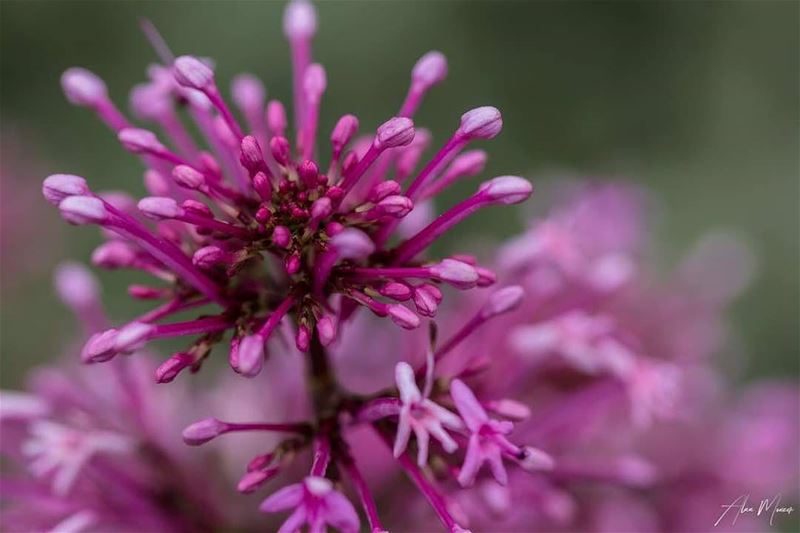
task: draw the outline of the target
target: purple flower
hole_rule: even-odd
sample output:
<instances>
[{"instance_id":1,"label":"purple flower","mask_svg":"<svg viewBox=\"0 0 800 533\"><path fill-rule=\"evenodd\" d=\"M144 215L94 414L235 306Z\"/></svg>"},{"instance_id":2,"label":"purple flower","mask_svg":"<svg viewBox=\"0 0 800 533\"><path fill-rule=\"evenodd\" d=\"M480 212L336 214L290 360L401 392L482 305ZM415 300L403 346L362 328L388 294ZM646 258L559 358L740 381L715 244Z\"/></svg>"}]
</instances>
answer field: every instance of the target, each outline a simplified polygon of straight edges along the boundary
<instances>
[{"instance_id":1,"label":"purple flower","mask_svg":"<svg viewBox=\"0 0 800 533\"><path fill-rule=\"evenodd\" d=\"M128 292L140 299L164 299L164 304L132 322L95 337L84 351L88 362L108 360L154 339L199 335L181 354L182 365L170 364L169 381L185 367L198 368L202 357L190 357L218 344L227 330L233 331L231 362L238 373L250 377L260 372L268 340L282 319L293 323L297 345L303 352L333 342L339 334L329 323L346 321L360 305L408 330L419 326L421 317L434 316L442 294L432 284L446 283L463 290L494 283L495 276L488 269L447 258L433 262L422 255L443 234L482 207L520 203L532 193L530 182L507 175L484 182L474 195L411 233L392 240L401 221L414 215L418 201L427 209L426 201L457 179L477 173L486 161L484 152L460 152L473 140L494 138L502 128L501 112L489 106L466 111L451 138L415 176L412 171L421 154L413 117L426 92L446 78L447 62L440 52L427 53L414 67L407 97L397 114L360 140L354 139L360 123L354 115L344 115L331 132L331 159L324 165L316 142L321 101L327 85L324 67L311 62L311 41L316 30L316 13L311 3L296 0L286 8L284 28L292 49L296 141L293 148L287 136L284 107L278 101L264 102L265 89L254 75L241 75L234 80L233 97L247 123L241 125L221 95L212 63L186 54L174 60L151 25L145 26L164 62L149 69L150 81L136 87L130 97L136 115L161 126L167 143L148 130L136 127L115 107L102 80L85 69L69 69L61 80L69 102L92 109L116 134L123 148L139 157L146 167L145 184L150 194L130 210L93 191L82 177L60 174L46 178L42 192L70 224L101 226L109 240L93 254L99 267L138 269L156 277L159 287L133 286ZM415 289L414 307L384 301L379 288L390 283L404 283ZM181 310L211 302L218 307L218 314L178 323L160 323ZM178 116L175 106L184 106L207 142L209 151L196 146ZM393 173L404 173L409 183L386 179Z\"/></svg>"},{"instance_id":2,"label":"purple flower","mask_svg":"<svg viewBox=\"0 0 800 533\"><path fill-rule=\"evenodd\" d=\"M447 432L445 428L453 430L461 429L464 425L459 417L432 401L427 397L429 393L427 385L425 396L421 393L414 380L414 370L406 363L402 362L397 364L395 371L396 381L401 403L397 433L393 449L394 456L399 457L406 449L411 432L415 434L418 451L417 462L420 467L427 462L429 439L431 435L438 440L446 452L451 453L457 449L458 445Z\"/></svg>"},{"instance_id":3,"label":"purple flower","mask_svg":"<svg viewBox=\"0 0 800 533\"><path fill-rule=\"evenodd\" d=\"M484 462L488 462L493 476L502 485L506 485L509 481L503 462L503 454L521 459L528 468L546 470L553 467L553 460L541 451L530 449L523 450L509 441L506 437L513 429L513 423L507 420L501 421L490 419L486 412L470 389L463 381L456 379L450 385L451 395L462 418L470 433L466 456L458 476L459 483L463 486L471 485Z\"/></svg>"},{"instance_id":4,"label":"purple flower","mask_svg":"<svg viewBox=\"0 0 800 533\"><path fill-rule=\"evenodd\" d=\"M219 509L222 502L209 492L215 473L198 468L200 463L173 448L171 438L183 417L189 415L193 405L179 389L158 390L149 378L153 370L146 355L134 360L117 360L108 365L77 369L68 364L43 368L35 372L28 392L0 391L0 440L3 456L11 460L2 477L3 493L3 529L41 531L115 530L121 529L177 531L198 531L215 524L222 525ZM56 288L64 303L73 310L88 333L108 323L99 300L97 282L86 269L74 263L59 266L55 278ZM190 513L167 504L164 495L177 494L194 509Z\"/></svg>"},{"instance_id":5,"label":"purple flower","mask_svg":"<svg viewBox=\"0 0 800 533\"><path fill-rule=\"evenodd\" d=\"M284 487L268 497L260 505L260 511L273 513L293 509L292 513L279 529L279 533L291 533L299 530L304 524L308 524L310 533L323 533L328 525L336 528L344 533L356 533L359 529L359 518L352 504L342 493L334 489L331 481L323 477L308 476L302 482Z\"/></svg>"}]
</instances>

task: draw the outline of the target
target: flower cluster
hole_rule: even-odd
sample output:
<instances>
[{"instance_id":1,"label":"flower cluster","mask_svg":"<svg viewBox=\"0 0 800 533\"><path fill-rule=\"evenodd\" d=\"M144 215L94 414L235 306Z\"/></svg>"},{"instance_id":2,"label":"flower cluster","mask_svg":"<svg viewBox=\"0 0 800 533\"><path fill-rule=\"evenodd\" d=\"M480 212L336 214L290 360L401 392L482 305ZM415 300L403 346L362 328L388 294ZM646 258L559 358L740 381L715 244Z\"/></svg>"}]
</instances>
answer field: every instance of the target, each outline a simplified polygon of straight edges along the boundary
<instances>
[{"instance_id":1,"label":"flower cluster","mask_svg":"<svg viewBox=\"0 0 800 533\"><path fill-rule=\"evenodd\" d=\"M480 107L464 113L453 135L418 172L413 171L431 139L427 132L415 129L412 118L426 92L445 78L448 66L442 53L429 52L414 65L409 93L398 114L366 136L355 140L360 121L353 115L343 115L330 134L330 159L326 168L319 160L316 142L319 111L326 84L324 67L310 62L311 41L316 27L315 11L308 2L291 2L285 13L284 29L292 48L295 89L295 149L287 138L287 119L283 105L275 99L265 103L264 85L250 74L237 77L232 87L235 102L247 121L248 135L221 96L212 67L201 59L162 52L164 64L150 67L150 81L133 89L130 103L136 115L159 124L172 145L166 147L152 132L134 126L113 104L101 79L83 69L71 68L62 75L62 85L70 102L93 109L116 134L123 148L139 156L147 167L143 180L151 195L136 202L124 195L94 193L82 177L66 174L49 175L42 188L45 196L69 223L101 226L107 239L92 255L93 264L105 268L133 268L155 276L160 286L134 285L129 292L134 298L164 300L160 307L123 325L94 335L82 354L87 362L104 361L163 337L201 335L195 342L169 359L159 371L160 381L171 381L183 368L197 368L226 331L232 331L229 362L235 371L250 378L261 371L268 340L285 316L292 318L296 347L307 352L314 342L326 347L336 339L338 325L360 305L408 330L419 326L421 317L433 317L442 298L441 283L464 290L493 284L496 276L465 254L433 261L420 256L435 240L481 207L519 203L531 195L531 183L516 176L502 176L484 182L475 193L430 222L414 210L455 181L483 170L483 152L461 152L474 139L490 139L501 133L502 117L495 107ZM182 310L207 303L217 304L222 312L190 321L168 324L156 323ZM176 116L176 106L184 106L209 143L210 151L199 149Z\"/></svg>"},{"instance_id":2,"label":"flower cluster","mask_svg":"<svg viewBox=\"0 0 800 533\"><path fill-rule=\"evenodd\" d=\"M76 369L73 365L46 367L34 373L29 392L0 391L0 441L4 458L17 468L5 472L2 478L3 499L2 528L11 531L212 531L223 524L222 503L213 494L213 483L203 476L202 464L207 458L185 455L174 438L174 427L191 415L193 404L183 390L165 390L153 384L151 360L142 353L135 359L118 359L107 365ZM88 270L70 262L61 266L56 274L56 288L62 299L73 311L89 333L107 324L99 298L99 286Z\"/></svg>"},{"instance_id":3,"label":"flower cluster","mask_svg":"<svg viewBox=\"0 0 800 533\"><path fill-rule=\"evenodd\" d=\"M714 511L744 487L789 491L792 480L782 465L759 456L788 457L797 438L796 386L765 384L728 413L721 404L728 394L711 360L727 341L722 312L753 276L753 260L738 241L721 235L705 239L669 280L655 276L647 263L645 210L642 191L615 185L581 187L484 262L464 253L429 259L426 252L441 236L484 207L522 203L533 192L529 181L512 175L485 180L474 194L434 218L433 199L455 182L482 173L487 155L467 145L500 134L503 118L494 106L467 110L450 138L426 160L431 135L412 121L426 93L445 79L448 67L443 54L429 51L412 68L410 88L396 115L359 138L357 117L342 115L330 134L330 151L317 145L320 109L327 82L324 68L312 61L311 46L318 21L308 0L292 0L285 9L283 27L292 52L293 120L254 75L239 75L231 86L233 108L223 99L210 59L174 55L149 21L142 27L161 59L129 96L134 117L157 125L165 140L135 125L112 101L102 80L83 68L70 68L60 80L69 102L92 110L143 163L146 197L136 200L120 192L94 192L83 177L58 173L44 179L43 195L70 224L99 226L103 240L90 257L97 268L135 270L155 280L127 288L131 297L159 304L123 325L109 327L95 279L79 264L63 265L56 274L56 290L84 326L81 375L52 368L39 373L30 393L2 392L2 451L22 470L3 477L4 528L16 530L261 531L266 523L283 533L404 529L463 531L629 531L709 529L714 522L686 502L698 498ZM188 393L180 373L198 371L218 345L224 344L232 370ZM168 337L191 337L188 345L151 370L145 344ZM264 490L256 523L230 493L250 494ZM411 483L399 484L392 474L399 469Z\"/></svg>"}]
</instances>

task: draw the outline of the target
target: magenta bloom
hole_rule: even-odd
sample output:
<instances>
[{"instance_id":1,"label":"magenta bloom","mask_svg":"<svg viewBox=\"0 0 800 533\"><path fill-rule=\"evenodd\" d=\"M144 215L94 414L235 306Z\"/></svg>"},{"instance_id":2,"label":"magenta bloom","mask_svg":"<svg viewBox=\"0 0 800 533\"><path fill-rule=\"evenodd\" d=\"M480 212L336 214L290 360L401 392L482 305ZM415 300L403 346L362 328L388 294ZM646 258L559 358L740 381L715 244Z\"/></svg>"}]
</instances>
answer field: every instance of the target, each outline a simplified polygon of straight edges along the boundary
<instances>
[{"instance_id":1,"label":"magenta bloom","mask_svg":"<svg viewBox=\"0 0 800 533\"><path fill-rule=\"evenodd\" d=\"M484 462L488 462L492 473L497 482L505 486L508 482L508 477L503 462L503 454L521 459L528 468L551 469L554 461L541 451L530 449L522 449L509 441L506 437L513 429L513 423L507 420L491 420L469 387L463 381L456 379L451 383L451 395L470 433L469 442L465 459L458 476L459 483L463 486L470 485Z\"/></svg>"},{"instance_id":2,"label":"magenta bloom","mask_svg":"<svg viewBox=\"0 0 800 533\"><path fill-rule=\"evenodd\" d=\"M405 451L412 429L416 437L418 450L418 465L423 466L427 461L429 439L431 435L440 442L445 451L451 453L459 447L445 429L461 429L464 425L459 417L429 399L429 386L426 386L425 396L421 393L414 380L414 371L408 363L400 362L396 368L396 380L401 402L397 434L393 450L395 458Z\"/></svg>"},{"instance_id":3,"label":"magenta bloom","mask_svg":"<svg viewBox=\"0 0 800 533\"><path fill-rule=\"evenodd\" d=\"M308 524L310 533L324 533L327 525L334 527L343 533L356 533L359 529L359 521L357 513L348 499L338 491L334 490L331 481L323 477L308 476L302 482L284 487L263 501L260 507L262 511L271 513L289 510L293 511L289 518L282 524L279 533L292 533L299 530L304 524Z\"/></svg>"},{"instance_id":4,"label":"magenta bloom","mask_svg":"<svg viewBox=\"0 0 800 533\"><path fill-rule=\"evenodd\" d=\"M195 340L165 363L157 379L170 382L184 367L196 370L227 331L231 331L230 364L235 371L250 378L259 373L274 331L284 319L292 323L296 346L303 352L335 342L338 324L362 306L408 330L420 326L421 317L433 317L442 298L438 285L449 285L462 290L494 284L495 276L466 255L431 261L421 254L442 235L480 208L523 202L532 193L529 181L511 175L485 181L474 194L432 221L415 222L414 232L400 231L401 221L413 214L418 203L426 214L429 200L459 178L476 174L483 166L485 155L462 151L473 140L494 138L503 126L499 110L483 106L466 112L449 140L419 171L415 170L430 139L426 132L420 138L412 119L426 92L445 78L448 64L438 51L424 55L414 68L407 97L397 114L358 140L359 120L353 115L343 115L330 134L330 155L324 163L317 142L319 109L327 84L324 67L311 62L311 41L316 29L316 13L308 1L291 2L285 13L284 30L292 48L294 87L294 143L290 142L284 105L275 99L265 104L263 84L251 74L234 79L233 98L246 123L241 124L221 95L212 66L192 55L173 58L149 25L148 32L156 43L163 63L149 68L150 81L133 89L130 104L136 115L160 126L169 143L162 143L154 132L134 126L113 104L101 79L84 69L71 68L61 77L64 90L71 103L92 109L115 132L123 148L139 157L145 166L144 183L150 195L140 200L94 192L83 177L58 173L45 179L43 193L70 224L100 226L109 240L95 251L92 261L99 267L137 269L155 277L156 285L132 285L128 291L134 298L163 301L160 306L124 325L92 337L83 352L86 362L105 361L164 337L195 336ZM208 151L196 145L178 118L175 107L185 107L208 144ZM216 313L181 322L164 323L172 314L208 303L216 304Z\"/></svg>"}]
</instances>

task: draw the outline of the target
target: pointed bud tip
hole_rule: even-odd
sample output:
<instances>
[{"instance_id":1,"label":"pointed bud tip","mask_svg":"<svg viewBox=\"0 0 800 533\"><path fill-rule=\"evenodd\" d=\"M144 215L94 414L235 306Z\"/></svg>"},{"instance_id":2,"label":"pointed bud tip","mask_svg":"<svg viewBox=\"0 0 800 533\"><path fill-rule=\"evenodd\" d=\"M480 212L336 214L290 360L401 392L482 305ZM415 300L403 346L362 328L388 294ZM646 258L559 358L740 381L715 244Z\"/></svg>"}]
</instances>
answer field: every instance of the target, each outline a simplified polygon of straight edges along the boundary
<instances>
[{"instance_id":1,"label":"pointed bud tip","mask_svg":"<svg viewBox=\"0 0 800 533\"><path fill-rule=\"evenodd\" d=\"M105 221L108 215L104 204L102 200L98 198L89 196L68 196L59 203L59 209L63 218L68 222L75 225L81 225L95 223L101 223Z\"/></svg>"},{"instance_id":2,"label":"pointed bud tip","mask_svg":"<svg viewBox=\"0 0 800 533\"><path fill-rule=\"evenodd\" d=\"M137 128L123 128L118 133L118 139L125 149L133 153L140 153L165 150L164 146L153 132L145 129Z\"/></svg>"},{"instance_id":3,"label":"pointed bud tip","mask_svg":"<svg viewBox=\"0 0 800 533\"><path fill-rule=\"evenodd\" d=\"M66 97L70 103L80 106L95 106L108 99L107 89L103 80L89 70L78 67L74 67L66 70L61 77L61 85Z\"/></svg>"},{"instance_id":4,"label":"pointed bud tip","mask_svg":"<svg viewBox=\"0 0 800 533\"><path fill-rule=\"evenodd\" d=\"M470 110L462 115L459 130L460 134L469 138L491 139L498 135L502 129L502 116L500 112L497 108L490 106L485 106Z\"/></svg>"},{"instance_id":5,"label":"pointed bud tip","mask_svg":"<svg viewBox=\"0 0 800 533\"><path fill-rule=\"evenodd\" d=\"M529 446L523 447L523 456L519 462L521 467L526 470L534 472L541 471L547 471L552 470L555 466L555 461L552 456L541 450Z\"/></svg>"},{"instance_id":6,"label":"pointed bud tip","mask_svg":"<svg viewBox=\"0 0 800 533\"><path fill-rule=\"evenodd\" d=\"M346 259L362 259L367 257L372 254L375 249L375 245L368 235L362 231L355 228L345 228L340 232L333 236L329 242L341 258Z\"/></svg>"},{"instance_id":7,"label":"pointed bud tip","mask_svg":"<svg viewBox=\"0 0 800 533\"><path fill-rule=\"evenodd\" d=\"M173 73L176 81L182 86L198 90L202 90L210 88L214 82L214 73L211 67L196 57L188 55L177 57L173 64Z\"/></svg>"},{"instance_id":8,"label":"pointed bud tip","mask_svg":"<svg viewBox=\"0 0 800 533\"><path fill-rule=\"evenodd\" d=\"M520 286L514 285L499 289L490 296L489 300L484 306L481 311L481 316L485 318L490 318L508 312L517 308L521 303L525 293L524 289Z\"/></svg>"},{"instance_id":9,"label":"pointed bud tip","mask_svg":"<svg viewBox=\"0 0 800 533\"><path fill-rule=\"evenodd\" d=\"M180 186L191 190L195 190L201 187L206 181L202 173L191 167L186 165L176 165L172 171L172 176L176 183Z\"/></svg>"},{"instance_id":10,"label":"pointed bud tip","mask_svg":"<svg viewBox=\"0 0 800 533\"><path fill-rule=\"evenodd\" d=\"M75 310L84 309L98 303L100 288L96 278L86 267L79 263L70 261L62 263L57 267L54 276L54 282L58 295L66 305Z\"/></svg>"},{"instance_id":11,"label":"pointed bud tip","mask_svg":"<svg viewBox=\"0 0 800 533\"><path fill-rule=\"evenodd\" d=\"M264 101L266 93L263 83L256 77L250 74L240 74L233 79L231 86L231 90L232 98L236 105L241 109L263 110Z\"/></svg>"},{"instance_id":12,"label":"pointed bud tip","mask_svg":"<svg viewBox=\"0 0 800 533\"><path fill-rule=\"evenodd\" d=\"M242 338L238 346L238 372L247 377L254 377L259 374L263 365L264 355L264 347L265 339L259 335L255 334L253 335L248 335Z\"/></svg>"},{"instance_id":13,"label":"pointed bud tip","mask_svg":"<svg viewBox=\"0 0 800 533\"><path fill-rule=\"evenodd\" d=\"M299 39L307 39L313 37L316 32L317 26L317 17L315 7L307 0L293 0L288 3L284 11L283 22L284 35L290 40Z\"/></svg>"},{"instance_id":14,"label":"pointed bud tip","mask_svg":"<svg viewBox=\"0 0 800 533\"><path fill-rule=\"evenodd\" d=\"M49 176L43 181L42 188L43 195L48 202L57 206L66 198L70 196L80 196L87 195L90 191L86 181L83 177L69 174L54 174Z\"/></svg>"},{"instance_id":15,"label":"pointed bud tip","mask_svg":"<svg viewBox=\"0 0 800 533\"><path fill-rule=\"evenodd\" d=\"M446 57L440 51L430 51L422 56L417 62L412 70L412 80L419 85L421 89L425 90L440 83L446 78L448 71L448 66Z\"/></svg>"},{"instance_id":16,"label":"pointed bud tip","mask_svg":"<svg viewBox=\"0 0 800 533\"><path fill-rule=\"evenodd\" d=\"M182 437L185 443L192 446L199 446L213 439L223 433L227 428L227 424L220 421L215 418L209 418L194 423L184 429L182 433Z\"/></svg>"},{"instance_id":17,"label":"pointed bud tip","mask_svg":"<svg viewBox=\"0 0 800 533\"><path fill-rule=\"evenodd\" d=\"M382 149L408 145L413 140L415 133L413 120L405 117L393 117L384 123L378 128L374 142L374 147Z\"/></svg>"},{"instance_id":18,"label":"pointed bud tip","mask_svg":"<svg viewBox=\"0 0 800 533\"><path fill-rule=\"evenodd\" d=\"M388 314L394 323L405 329L416 329L420 324L420 318L411 310L400 304L390 304L388 307Z\"/></svg>"},{"instance_id":19,"label":"pointed bud tip","mask_svg":"<svg viewBox=\"0 0 800 533\"><path fill-rule=\"evenodd\" d=\"M486 194L491 201L507 205L516 204L527 200L533 192L533 186L529 181L523 178L515 176L500 176L483 183L479 189L479 193Z\"/></svg>"},{"instance_id":20,"label":"pointed bud tip","mask_svg":"<svg viewBox=\"0 0 800 533\"><path fill-rule=\"evenodd\" d=\"M184 210L178 205L177 201L169 197L145 197L140 200L137 205L138 209L147 217L155 220L172 219L180 216L184 214Z\"/></svg>"},{"instance_id":21,"label":"pointed bud tip","mask_svg":"<svg viewBox=\"0 0 800 533\"><path fill-rule=\"evenodd\" d=\"M478 273L474 267L464 262L452 259L444 259L439 263L430 267L430 271L432 275L441 280L452 284L459 287L471 287L475 285L479 278Z\"/></svg>"}]
</instances>

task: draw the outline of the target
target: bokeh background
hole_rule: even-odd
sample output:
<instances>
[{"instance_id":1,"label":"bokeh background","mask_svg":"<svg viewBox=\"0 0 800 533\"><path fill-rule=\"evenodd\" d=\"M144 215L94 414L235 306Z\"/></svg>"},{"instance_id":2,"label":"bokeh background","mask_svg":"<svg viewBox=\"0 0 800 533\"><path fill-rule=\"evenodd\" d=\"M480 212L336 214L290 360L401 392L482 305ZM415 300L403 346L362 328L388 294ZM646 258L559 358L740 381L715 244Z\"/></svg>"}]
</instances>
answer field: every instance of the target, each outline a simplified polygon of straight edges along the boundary
<instances>
[{"instance_id":1,"label":"bokeh background","mask_svg":"<svg viewBox=\"0 0 800 533\"><path fill-rule=\"evenodd\" d=\"M798 242L798 65L800 4L793 2L399 2L326 1L319 4L321 24L314 56L328 68L328 90L324 98L321 131L327 132L341 113L356 113L365 129L393 114L405 93L412 64L428 49L440 49L450 58L450 78L430 95L417 119L443 141L456 125L461 111L490 103L504 111L505 129L488 147L491 157L486 176L513 172L529 177L542 190L565 177L625 179L652 190L657 240L665 269L676 263L697 237L710 230L727 229L748 242L760 262L756 282L733 309L731 320L748 362L729 366L736 380L798 375ZM156 58L138 28L139 16L153 20L175 52L214 57L221 86L238 72L251 71L266 81L270 96L290 102L288 48L279 30L282 2L71 2L0 2L0 101L2 144L2 284L0 385L18 386L27 369L57 356L76 325L52 294L50 278L54 266L66 257L86 260L99 239L92 229L67 227L38 193L42 177L63 171L86 176L96 188L142 192L140 165L88 111L67 105L57 82L62 71L73 64L88 67L106 79L114 99L124 108L130 86L145 79L145 66ZM488 213L465 225L457 239L470 232L498 241L521 227L521 222ZM127 274L101 275L112 315L130 316L133 305L124 296ZM474 181L451 193L450 200L475 187ZM533 209L546 209L541 195L529 201Z\"/></svg>"}]
</instances>

